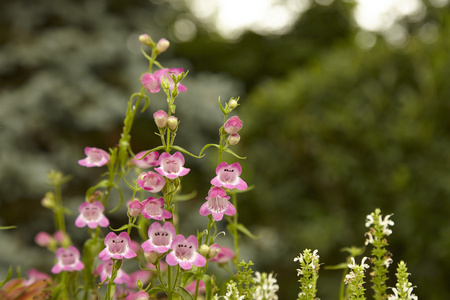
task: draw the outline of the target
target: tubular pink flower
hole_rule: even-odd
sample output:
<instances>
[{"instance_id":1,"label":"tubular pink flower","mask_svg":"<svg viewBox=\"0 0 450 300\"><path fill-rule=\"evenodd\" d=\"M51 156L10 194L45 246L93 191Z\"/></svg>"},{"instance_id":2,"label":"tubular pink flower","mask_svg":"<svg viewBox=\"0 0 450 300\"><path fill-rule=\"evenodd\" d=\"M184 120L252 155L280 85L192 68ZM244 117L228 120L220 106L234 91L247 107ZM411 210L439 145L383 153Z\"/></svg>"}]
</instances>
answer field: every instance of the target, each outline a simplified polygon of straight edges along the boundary
<instances>
[{"instance_id":1,"label":"tubular pink flower","mask_svg":"<svg viewBox=\"0 0 450 300\"><path fill-rule=\"evenodd\" d=\"M142 157L149 151L142 151L135 155L135 156L132 160L133 163L140 168L144 169L159 165L158 164L158 159L159 153L155 151L152 152L147 155L143 158Z\"/></svg>"},{"instance_id":2,"label":"tubular pink flower","mask_svg":"<svg viewBox=\"0 0 450 300\"><path fill-rule=\"evenodd\" d=\"M183 235L179 234L173 240L171 246L172 251L166 257L166 261L168 265L173 266L178 264L182 269L187 270L191 269L193 265L199 267L203 267L206 263L206 259L201 255L197 252L198 246L198 241L196 237L192 235L185 239Z\"/></svg>"},{"instance_id":3,"label":"tubular pink flower","mask_svg":"<svg viewBox=\"0 0 450 300\"><path fill-rule=\"evenodd\" d=\"M24 285L28 286L39 280L46 279L51 279L51 276L45 273L41 272L36 269L30 269L27 273L28 281L27 279L24 283Z\"/></svg>"},{"instance_id":4,"label":"tubular pink flower","mask_svg":"<svg viewBox=\"0 0 450 300\"><path fill-rule=\"evenodd\" d=\"M169 69L161 69L155 72L154 73L155 76L159 78L159 82L161 83L163 77L166 77L169 82L170 86L170 89L173 90L174 86L175 85L171 76L171 74L178 75L183 72L183 68L171 68ZM183 92L188 91L186 87L180 83L177 83L177 88L179 92Z\"/></svg>"},{"instance_id":5,"label":"tubular pink flower","mask_svg":"<svg viewBox=\"0 0 450 300\"><path fill-rule=\"evenodd\" d=\"M233 215L237 212L235 208L228 200L231 198L225 194L227 193L220 187L215 186L210 189L208 193L208 197L206 197L207 201L202 205L199 212L202 216L206 216L212 214L215 221L221 221L224 214L229 215Z\"/></svg>"},{"instance_id":6,"label":"tubular pink flower","mask_svg":"<svg viewBox=\"0 0 450 300\"><path fill-rule=\"evenodd\" d=\"M128 212L129 216L133 217L137 217L141 212L144 207L144 206L138 199L134 199L134 200L131 201L131 200L127 202Z\"/></svg>"},{"instance_id":7,"label":"tubular pink flower","mask_svg":"<svg viewBox=\"0 0 450 300\"><path fill-rule=\"evenodd\" d=\"M228 119L224 125L224 129L227 133L231 134L235 134L242 128L243 124L243 122L236 116L234 116L229 119Z\"/></svg>"},{"instance_id":8,"label":"tubular pink flower","mask_svg":"<svg viewBox=\"0 0 450 300\"><path fill-rule=\"evenodd\" d=\"M146 89L151 93L158 93L160 90L160 76L155 73L154 74L150 73L144 73L141 78L141 82Z\"/></svg>"},{"instance_id":9,"label":"tubular pink flower","mask_svg":"<svg viewBox=\"0 0 450 300\"><path fill-rule=\"evenodd\" d=\"M100 281L106 284L110 281L109 280L105 281L108 277L111 277L113 265L113 261L112 260L108 260L100 264L94 272L94 274L99 275L100 277ZM117 273L117 277L115 278L114 283L118 284L127 283L130 279L129 275L125 273L122 269L119 269Z\"/></svg>"},{"instance_id":10,"label":"tubular pink flower","mask_svg":"<svg viewBox=\"0 0 450 300\"><path fill-rule=\"evenodd\" d=\"M80 214L75 221L75 225L80 228L86 226L86 225L90 228L94 229L98 226L103 227L107 227L109 224L109 220L103 215L104 207L100 201L96 201L92 203L87 202L83 202L78 209Z\"/></svg>"},{"instance_id":11,"label":"tubular pink flower","mask_svg":"<svg viewBox=\"0 0 450 300\"><path fill-rule=\"evenodd\" d=\"M130 274L129 275L129 279L126 283L127 288L133 288L137 287L137 284L138 278L144 286L146 284L150 281L152 273L150 271L138 270ZM156 267L155 270L156 272Z\"/></svg>"},{"instance_id":12,"label":"tubular pink flower","mask_svg":"<svg viewBox=\"0 0 450 300\"><path fill-rule=\"evenodd\" d=\"M138 185L145 190L149 191L153 193L157 193L162 190L166 182L164 178L160 175L154 172L150 171L145 173L145 172L140 174L137 181ZM159 170L158 173L160 173Z\"/></svg>"},{"instance_id":13,"label":"tubular pink flower","mask_svg":"<svg viewBox=\"0 0 450 300\"><path fill-rule=\"evenodd\" d=\"M172 217L172 214L168 211L162 208L164 205L164 198L155 199L154 197L150 197L142 202L143 208L141 212L144 217L148 219L152 219L159 220L168 219Z\"/></svg>"},{"instance_id":14,"label":"tubular pink flower","mask_svg":"<svg viewBox=\"0 0 450 300\"><path fill-rule=\"evenodd\" d=\"M216 169L217 176L211 180L211 184L218 187L224 187L229 189L233 189L235 188L241 190L246 190L248 186L246 182L242 180L239 176L241 175L242 170L240 164L236 162L230 165L225 162L221 162Z\"/></svg>"},{"instance_id":15,"label":"tubular pink flower","mask_svg":"<svg viewBox=\"0 0 450 300\"><path fill-rule=\"evenodd\" d=\"M189 173L190 169L183 167L185 162L183 155L179 152L177 152L172 155L165 153L161 154L159 160L160 167L154 169L160 174L165 177L170 179L174 179L180 176L183 176Z\"/></svg>"},{"instance_id":16,"label":"tubular pink flower","mask_svg":"<svg viewBox=\"0 0 450 300\"><path fill-rule=\"evenodd\" d=\"M214 257L209 260L212 262L216 262L220 264L226 263L230 261L235 256L234 252L230 249L226 247L222 246L220 252Z\"/></svg>"},{"instance_id":17,"label":"tubular pink flower","mask_svg":"<svg viewBox=\"0 0 450 300\"><path fill-rule=\"evenodd\" d=\"M108 163L110 158L108 153L104 150L92 147L85 147L85 148L84 152L87 157L83 159L78 161L78 164L82 166L89 167L99 167L104 165Z\"/></svg>"},{"instance_id":18,"label":"tubular pink flower","mask_svg":"<svg viewBox=\"0 0 450 300\"><path fill-rule=\"evenodd\" d=\"M124 259L122 258L128 259L136 257L136 253L130 248L131 241L129 236L126 232L122 232L117 236L114 232L110 232L106 237L104 241L106 248L102 250L99 254L99 258L103 261L105 261L112 258L117 259Z\"/></svg>"},{"instance_id":19,"label":"tubular pink flower","mask_svg":"<svg viewBox=\"0 0 450 300\"><path fill-rule=\"evenodd\" d=\"M42 247L47 247L51 242L53 238L49 233L41 231L35 236L35 240L36 244Z\"/></svg>"},{"instance_id":20,"label":"tubular pink flower","mask_svg":"<svg viewBox=\"0 0 450 300\"><path fill-rule=\"evenodd\" d=\"M56 253L57 263L52 267L51 272L54 274L60 273L62 271L78 271L84 269L84 264L80 260L80 253L77 248L73 246L69 246L67 249L60 247Z\"/></svg>"},{"instance_id":21,"label":"tubular pink flower","mask_svg":"<svg viewBox=\"0 0 450 300\"><path fill-rule=\"evenodd\" d=\"M173 225L169 222L164 223L161 227L161 223L155 222L151 224L148 230L149 239L142 244L142 247L146 252L155 251L159 253L163 253L167 252L170 248L171 244L176 233Z\"/></svg>"},{"instance_id":22,"label":"tubular pink flower","mask_svg":"<svg viewBox=\"0 0 450 300\"><path fill-rule=\"evenodd\" d=\"M195 280L185 286L186 291L187 291L193 296L194 296L196 288L196 282ZM198 294L205 294L205 292L206 290L204 281L200 280L199 283Z\"/></svg>"}]
</instances>

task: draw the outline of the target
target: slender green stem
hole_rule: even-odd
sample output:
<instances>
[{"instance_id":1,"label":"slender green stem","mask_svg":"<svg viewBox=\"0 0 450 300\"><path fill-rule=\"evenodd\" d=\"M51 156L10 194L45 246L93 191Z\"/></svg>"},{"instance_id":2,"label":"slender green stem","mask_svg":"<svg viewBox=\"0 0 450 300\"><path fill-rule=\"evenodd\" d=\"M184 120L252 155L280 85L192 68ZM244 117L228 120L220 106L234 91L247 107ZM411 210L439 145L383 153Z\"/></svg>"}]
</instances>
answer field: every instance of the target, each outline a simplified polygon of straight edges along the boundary
<instances>
[{"instance_id":1,"label":"slender green stem","mask_svg":"<svg viewBox=\"0 0 450 300\"><path fill-rule=\"evenodd\" d=\"M236 212L233 216L233 221L234 227L233 225L234 230L233 234L235 250L235 257L233 261L234 261L236 265L239 261L240 260L239 255L239 250L238 231L238 218L237 199L236 194L234 191L231 195L233 206L235 207L236 211Z\"/></svg>"}]
</instances>

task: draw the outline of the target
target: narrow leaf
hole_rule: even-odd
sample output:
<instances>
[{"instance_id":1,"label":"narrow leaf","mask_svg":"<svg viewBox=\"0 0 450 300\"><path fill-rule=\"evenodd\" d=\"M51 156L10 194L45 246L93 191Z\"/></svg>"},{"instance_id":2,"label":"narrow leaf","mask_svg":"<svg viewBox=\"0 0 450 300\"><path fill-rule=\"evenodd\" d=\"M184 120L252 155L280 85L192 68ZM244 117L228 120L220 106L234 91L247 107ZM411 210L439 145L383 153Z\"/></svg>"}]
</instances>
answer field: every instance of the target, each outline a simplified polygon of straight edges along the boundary
<instances>
[{"instance_id":1,"label":"narrow leaf","mask_svg":"<svg viewBox=\"0 0 450 300\"><path fill-rule=\"evenodd\" d=\"M177 146L172 146L171 149L174 149L191 156L197 158L202 158L204 155L197 156L193 154L181 147Z\"/></svg>"},{"instance_id":2,"label":"narrow leaf","mask_svg":"<svg viewBox=\"0 0 450 300\"><path fill-rule=\"evenodd\" d=\"M249 237L253 239L259 239L260 237L261 236L256 236L251 233L243 224L239 223L238 225L237 223L237 229Z\"/></svg>"},{"instance_id":3,"label":"narrow leaf","mask_svg":"<svg viewBox=\"0 0 450 300\"><path fill-rule=\"evenodd\" d=\"M242 157L238 155L233 151L227 148L226 147L225 152L226 152L234 156L239 159L246 159L246 157Z\"/></svg>"},{"instance_id":4,"label":"narrow leaf","mask_svg":"<svg viewBox=\"0 0 450 300\"><path fill-rule=\"evenodd\" d=\"M190 293L186 291L183 287L178 286L174 289L174 293L180 295L183 300L193 300L193 298Z\"/></svg>"},{"instance_id":5,"label":"narrow leaf","mask_svg":"<svg viewBox=\"0 0 450 300\"><path fill-rule=\"evenodd\" d=\"M199 156L200 155L204 152L202 151L204 151L208 148L212 146L216 147L216 148L220 149L220 146L216 144L208 144L204 146L200 152Z\"/></svg>"}]
</instances>

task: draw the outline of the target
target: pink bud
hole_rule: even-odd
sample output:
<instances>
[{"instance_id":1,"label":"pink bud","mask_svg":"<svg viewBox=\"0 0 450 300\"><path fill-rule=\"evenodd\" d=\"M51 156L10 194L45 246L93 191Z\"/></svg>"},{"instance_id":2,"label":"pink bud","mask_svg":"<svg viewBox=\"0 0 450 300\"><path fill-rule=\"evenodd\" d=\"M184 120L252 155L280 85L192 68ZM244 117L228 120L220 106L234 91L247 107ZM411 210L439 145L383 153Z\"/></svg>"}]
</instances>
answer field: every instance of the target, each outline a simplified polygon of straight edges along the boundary
<instances>
[{"instance_id":1,"label":"pink bud","mask_svg":"<svg viewBox=\"0 0 450 300\"><path fill-rule=\"evenodd\" d=\"M133 201L129 200L127 204L128 210L128 214L132 217L137 217L141 212L143 208L143 206L141 202L139 200L135 199Z\"/></svg>"},{"instance_id":2,"label":"pink bud","mask_svg":"<svg viewBox=\"0 0 450 300\"><path fill-rule=\"evenodd\" d=\"M160 128L165 128L167 124L168 118L168 116L166 112L162 110L158 110L158 111L154 113L153 117L155 122L159 129Z\"/></svg>"},{"instance_id":3,"label":"pink bud","mask_svg":"<svg viewBox=\"0 0 450 300\"><path fill-rule=\"evenodd\" d=\"M35 240L36 244L37 244L42 247L47 247L50 243L53 238L52 237L49 233L41 231L35 236Z\"/></svg>"},{"instance_id":4,"label":"pink bud","mask_svg":"<svg viewBox=\"0 0 450 300\"><path fill-rule=\"evenodd\" d=\"M238 133L234 133L234 134L229 135L227 139L227 140L230 146L231 145L237 145L235 144L239 143L240 139L240 135Z\"/></svg>"},{"instance_id":5,"label":"pink bud","mask_svg":"<svg viewBox=\"0 0 450 300\"><path fill-rule=\"evenodd\" d=\"M142 34L139 36L139 40L142 44L147 45L151 47L155 46L154 45L154 43L150 36L147 34Z\"/></svg>"},{"instance_id":6,"label":"pink bud","mask_svg":"<svg viewBox=\"0 0 450 300\"><path fill-rule=\"evenodd\" d=\"M242 128L243 124L243 122L236 116L234 116L229 119L228 119L224 125L224 129L227 133L231 134L235 134L236 133Z\"/></svg>"},{"instance_id":7,"label":"pink bud","mask_svg":"<svg viewBox=\"0 0 450 300\"><path fill-rule=\"evenodd\" d=\"M150 73L144 73L141 78L141 82L146 89L151 93L158 93L160 90L160 86L159 77L154 74Z\"/></svg>"},{"instance_id":8,"label":"pink bud","mask_svg":"<svg viewBox=\"0 0 450 300\"><path fill-rule=\"evenodd\" d=\"M165 51L166 51L170 44L170 43L167 39L163 38L159 40L156 46L156 50L157 49L159 53L161 53Z\"/></svg>"}]
</instances>

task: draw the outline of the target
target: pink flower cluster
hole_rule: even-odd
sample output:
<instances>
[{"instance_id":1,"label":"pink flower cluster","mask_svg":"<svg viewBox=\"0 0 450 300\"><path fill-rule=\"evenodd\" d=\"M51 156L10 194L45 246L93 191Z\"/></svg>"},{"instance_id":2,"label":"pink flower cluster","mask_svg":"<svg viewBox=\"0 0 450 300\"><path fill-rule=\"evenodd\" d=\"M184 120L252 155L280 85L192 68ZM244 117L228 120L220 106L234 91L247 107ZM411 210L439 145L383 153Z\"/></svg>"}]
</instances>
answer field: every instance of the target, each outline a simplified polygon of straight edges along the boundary
<instances>
[{"instance_id":1,"label":"pink flower cluster","mask_svg":"<svg viewBox=\"0 0 450 300\"><path fill-rule=\"evenodd\" d=\"M206 259L197 252L198 246L198 240L193 234L186 239L182 234L176 235L174 226L169 222L167 222L162 225L155 221L148 229L148 233L149 239L142 244L142 248L147 252L155 252L160 254L164 254L171 250L166 257L167 264L171 266L179 265L182 269L187 270L191 269L192 266L203 267L206 263Z\"/></svg>"},{"instance_id":2,"label":"pink flower cluster","mask_svg":"<svg viewBox=\"0 0 450 300\"><path fill-rule=\"evenodd\" d=\"M161 69L152 73L144 73L141 78L141 82L146 89L151 93L157 93L160 91L160 87L163 77L167 79L170 85L170 89L173 90L175 85L171 75L178 75L183 72L183 68L171 68L169 69ZM178 91L183 92L187 91L186 87L180 83L178 83L177 86Z\"/></svg>"},{"instance_id":3,"label":"pink flower cluster","mask_svg":"<svg viewBox=\"0 0 450 300\"><path fill-rule=\"evenodd\" d=\"M227 200L231 199L223 188L231 189L246 190L248 186L240 177L242 170L240 164L236 162L230 165L225 162L221 162L216 169L216 176L210 181L213 187L209 190L207 200L201 207L199 212L203 217L212 214L215 221L221 221L224 214L230 216L236 213L235 207Z\"/></svg>"}]
</instances>

